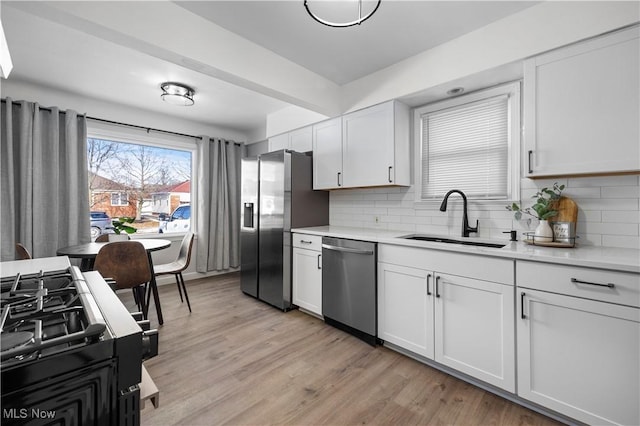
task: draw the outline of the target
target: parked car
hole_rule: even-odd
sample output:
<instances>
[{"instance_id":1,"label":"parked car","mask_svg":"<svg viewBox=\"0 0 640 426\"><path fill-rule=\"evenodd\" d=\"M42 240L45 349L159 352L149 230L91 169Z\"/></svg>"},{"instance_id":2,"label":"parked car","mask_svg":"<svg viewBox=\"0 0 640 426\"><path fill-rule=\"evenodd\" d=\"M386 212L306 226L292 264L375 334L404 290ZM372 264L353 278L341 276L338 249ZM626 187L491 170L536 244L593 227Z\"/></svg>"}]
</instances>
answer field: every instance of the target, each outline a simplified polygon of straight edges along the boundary
<instances>
[{"instance_id":1,"label":"parked car","mask_svg":"<svg viewBox=\"0 0 640 426\"><path fill-rule=\"evenodd\" d=\"M191 220L190 222L191 213L189 204L178 206L169 217L164 216L160 216L159 233L172 232L189 232Z\"/></svg>"},{"instance_id":2,"label":"parked car","mask_svg":"<svg viewBox=\"0 0 640 426\"><path fill-rule=\"evenodd\" d=\"M104 233L108 233L113 232L113 227L111 218L103 211L90 211L91 238L94 239Z\"/></svg>"}]
</instances>

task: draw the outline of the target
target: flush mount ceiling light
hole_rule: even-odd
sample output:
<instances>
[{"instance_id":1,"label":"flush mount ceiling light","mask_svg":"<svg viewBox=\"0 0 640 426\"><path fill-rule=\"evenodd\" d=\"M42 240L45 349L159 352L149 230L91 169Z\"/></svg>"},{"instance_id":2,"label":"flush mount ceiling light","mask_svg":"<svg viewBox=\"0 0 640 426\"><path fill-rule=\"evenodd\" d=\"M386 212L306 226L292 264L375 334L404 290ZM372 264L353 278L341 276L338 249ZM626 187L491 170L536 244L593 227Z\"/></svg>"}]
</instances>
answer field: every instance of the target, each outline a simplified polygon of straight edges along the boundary
<instances>
[{"instance_id":1,"label":"flush mount ceiling light","mask_svg":"<svg viewBox=\"0 0 640 426\"><path fill-rule=\"evenodd\" d=\"M322 24L327 26L341 28L359 25L373 15L379 7L381 0L364 0L369 5L363 11L363 0L359 0L343 1L339 2L335 1L316 1L313 3L320 4L324 3L324 13L330 12L328 8L335 8L337 4L344 6L352 6L354 13L357 6L357 19L351 21L341 22L334 22L319 17L318 12L322 7L318 8L314 14L310 8L308 0L304 0L304 6L306 10L313 19ZM313 9L317 9L315 5ZM368 14L365 10L369 10Z\"/></svg>"},{"instance_id":2,"label":"flush mount ceiling light","mask_svg":"<svg viewBox=\"0 0 640 426\"><path fill-rule=\"evenodd\" d=\"M447 95L452 96L461 95L464 91L465 89L462 87L456 87L446 91Z\"/></svg>"},{"instance_id":3,"label":"flush mount ceiling light","mask_svg":"<svg viewBox=\"0 0 640 426\"><path fill-rule=\"evenodd\" d=\"M162 93L161 98L165 101L173 105L190 106L194 104L193 96L195 92L192 88L180 83L170 82L166 82L161 84Z\"/></svg>"}]
</instances>

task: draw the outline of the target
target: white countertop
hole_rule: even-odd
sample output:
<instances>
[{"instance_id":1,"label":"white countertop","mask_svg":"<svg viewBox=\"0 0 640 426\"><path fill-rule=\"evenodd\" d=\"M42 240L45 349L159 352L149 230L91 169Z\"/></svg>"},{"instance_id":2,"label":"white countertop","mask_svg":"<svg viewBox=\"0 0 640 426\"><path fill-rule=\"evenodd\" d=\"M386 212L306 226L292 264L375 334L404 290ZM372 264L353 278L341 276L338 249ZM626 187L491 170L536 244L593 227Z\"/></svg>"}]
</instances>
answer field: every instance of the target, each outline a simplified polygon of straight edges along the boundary
<instances>
[{"instance_id":1,"label":"white countertop","mask_svg":"<svg viewBox=\"0 0 640 426\"><path fill-rule=\"evenodd\" d=\"M416 247L464 253L524 260L606 269L620 271L640 273L640 250L595 246L577 246L573 248L566 248L546 247L530 245L520 241L511 243L507 240L488 240L470 237L471 240L506 244L505 248L492 248L403 239L398 237L414 234L410 232L336 226L320 226L314 227L292 229L292 232L376 242L381 243ZM442 234L443 238L459 238Z\"/></svg>"},{"instance_id":2,"label":"white countertop","mask_svg":"<svg viewBox=\"0 0 640 426\"><path fill-rule=\"evenodd\" d=\"M64 256L57 256L53 257L23 260L0 262L0 276L5 277L12 277L19 273L22 274L29 274L38 273L41 271L54 271L63 270L69 268L71 265L68 257Z\"/></svg>"}]
</instances>

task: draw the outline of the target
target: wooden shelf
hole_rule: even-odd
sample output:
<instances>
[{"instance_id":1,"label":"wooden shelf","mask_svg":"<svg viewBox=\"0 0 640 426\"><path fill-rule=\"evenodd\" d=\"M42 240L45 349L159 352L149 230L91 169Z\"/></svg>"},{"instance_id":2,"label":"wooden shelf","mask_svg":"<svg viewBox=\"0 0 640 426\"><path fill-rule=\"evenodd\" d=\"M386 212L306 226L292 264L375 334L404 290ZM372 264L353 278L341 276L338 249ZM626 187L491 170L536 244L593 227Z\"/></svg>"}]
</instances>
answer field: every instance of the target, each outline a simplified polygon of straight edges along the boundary
<instances>
[{"instance_id":1,"label":"wooden shelf","mask_svg":"<svg viewBox=\"0 0 640 426\"><path fill-rule=\"evenodd\" d=\"M144 365L142 365L142 380L140 384L140 401L141 409L144 409L145 403L147 400L151 400L151 402L156 409L159 405L159 391L146 369Z\"/></svg>"}]
</instances>

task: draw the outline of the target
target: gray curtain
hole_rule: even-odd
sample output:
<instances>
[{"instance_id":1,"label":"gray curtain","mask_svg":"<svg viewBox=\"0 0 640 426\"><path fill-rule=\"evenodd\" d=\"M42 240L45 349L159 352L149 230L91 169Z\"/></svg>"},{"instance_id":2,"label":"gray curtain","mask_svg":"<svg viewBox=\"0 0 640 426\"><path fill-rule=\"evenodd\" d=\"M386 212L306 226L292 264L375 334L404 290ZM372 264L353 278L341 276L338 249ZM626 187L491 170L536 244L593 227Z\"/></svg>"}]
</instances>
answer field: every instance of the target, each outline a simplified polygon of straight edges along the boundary
<instances>
[{"instance_id":1,"label":"gray curtain","mask_svg":"<svg viewBox=\"0 0 640 426\"><path fill-rule=\"evenodd\" d=\"M56 256L57 248L90 241L90 227L88 190L86 139L86 119L73 111L61 111L57 108L42 108L36 103L22 101L14 102L10 97L1 102L0 119L0 166L1 180L0 219L1 261L15 260L15 243L19 242L25 245L34 258Z\"/></svg>"},{"instance_id":2,"label":"gray curtain","mask_svg":"<svg viewBox=\"0 0 640 426\"><path fill-rule=\"evenodd\" d=\"M219 271L240 266L240 251L239 247L240 229L239 223L240 217L241 158L245 147L230 141L203 137L198 143L198 201L197 212L198 228L196 270L200 272Z\"/></svg>"}]
</instances>

